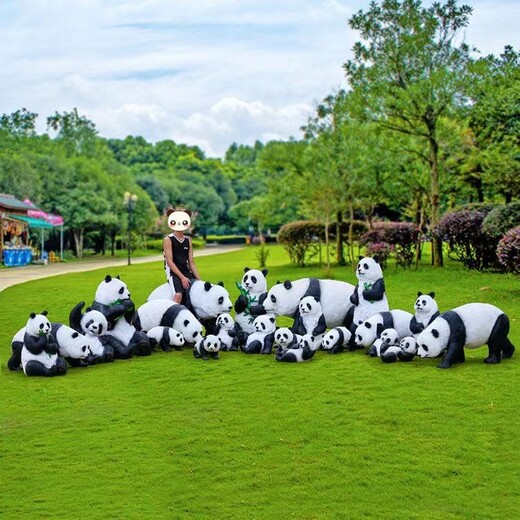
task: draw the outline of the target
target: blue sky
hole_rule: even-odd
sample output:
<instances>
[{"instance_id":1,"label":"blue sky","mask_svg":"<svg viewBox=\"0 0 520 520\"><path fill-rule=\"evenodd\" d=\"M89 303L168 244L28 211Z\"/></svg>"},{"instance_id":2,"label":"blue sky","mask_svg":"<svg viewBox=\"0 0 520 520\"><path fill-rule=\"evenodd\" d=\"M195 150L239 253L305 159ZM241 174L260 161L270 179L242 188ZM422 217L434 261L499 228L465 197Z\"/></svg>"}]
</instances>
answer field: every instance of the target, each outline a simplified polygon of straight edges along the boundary
<instances>
[{"instance_id":1,"label":"blue sky","mask_svg":"<svg viewBox=\"0 0 520 520\"><path fill-rule=\"evenodd\" d=\"M312 112L314 105L334 88L344 84L342 65L349 57L356 35L347 26L348 18L369 2L358 0L37 0L0 0L0 113L8 113L22 107L39 113L42 132L46 116L75 107L95 122L101 135L108 137L142 136L153 141L168 139L198 145L210 156L221 156L232 142L251 144L256 140L283 139L300 136L299 128ZM485 53L500 53L506 43L520 47L520 2L513 0L469 0L475 10L464 39Z\"/></svg>"}]
</instances>

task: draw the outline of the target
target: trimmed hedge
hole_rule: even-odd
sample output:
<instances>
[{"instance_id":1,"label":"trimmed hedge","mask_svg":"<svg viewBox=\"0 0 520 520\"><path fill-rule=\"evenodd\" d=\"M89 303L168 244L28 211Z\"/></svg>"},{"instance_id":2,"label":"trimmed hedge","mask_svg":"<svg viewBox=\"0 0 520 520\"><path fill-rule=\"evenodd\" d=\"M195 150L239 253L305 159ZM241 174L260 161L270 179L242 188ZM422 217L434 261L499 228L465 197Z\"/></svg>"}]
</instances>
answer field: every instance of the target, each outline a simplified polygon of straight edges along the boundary
<instances>
[{"instance_id":1,"label":"trimmed hedge","mask_svg":"<svg viewBox=\"0 0 520 520\"><path fill-rule=\"evenodd\" d=\"M515 202L505 205L497 206L491 211L487 215L484 220L482 227L484 233L489 237L498 240L506 234L510 230L520 225L520 202Z\"/></svg>"},{"instance_id":2,"label":"trimmed hedge","mask_svg":"<svg viewBox=\"0 0 520 520\"><path fill-rule=\"evenodd\" d=\"M318 254L321 241L324 240L324 227L319 221L296 221L284 225L280 229L277 236L278 242L284 246L292 262L304 268L306 260L311 258Z\"/></svg>"},{"instance_id":3,"label":"trimmed hedge","mask_svg":"<svg viewBox=\"0 0 520 520\"><path fill-rule=\"evenodd\" d=\"M520 275L520 225L508 231L499 242L497 249L497 254L499 262L510 272Z\"/></svg>"}]
</instances>

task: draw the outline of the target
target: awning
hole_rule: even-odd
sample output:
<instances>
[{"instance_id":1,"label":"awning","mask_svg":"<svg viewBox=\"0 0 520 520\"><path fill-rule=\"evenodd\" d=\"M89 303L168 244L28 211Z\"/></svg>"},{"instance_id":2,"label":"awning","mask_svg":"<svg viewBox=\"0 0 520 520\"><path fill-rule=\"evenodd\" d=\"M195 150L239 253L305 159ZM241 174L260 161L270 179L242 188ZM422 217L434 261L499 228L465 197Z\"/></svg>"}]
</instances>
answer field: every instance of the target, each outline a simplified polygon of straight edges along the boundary
<instances>
[{"instance_id":1,"label":"awning","mask_svg":"<svg viewBox=\"0 0 520 520\"><path fill-rule=\"evenodd\" d=\"M12 214L8 216L13 219L24 221L30 226L28 227L39 228L53 228L54 226L44 220L40 219L33 218L20 215L14 215Z\"/></svg>"}]
</instances>

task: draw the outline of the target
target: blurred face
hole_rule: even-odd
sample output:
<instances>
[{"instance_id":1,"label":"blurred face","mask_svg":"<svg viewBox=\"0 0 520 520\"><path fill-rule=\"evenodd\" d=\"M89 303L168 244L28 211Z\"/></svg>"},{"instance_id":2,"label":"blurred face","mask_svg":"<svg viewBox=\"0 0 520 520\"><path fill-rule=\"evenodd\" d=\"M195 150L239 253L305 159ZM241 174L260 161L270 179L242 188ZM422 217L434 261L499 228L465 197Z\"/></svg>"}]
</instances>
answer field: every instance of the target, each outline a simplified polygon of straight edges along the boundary
<instances>
[{"instance_id":1,"label":"blurred face","mask_svg":"<svg viewBox=\"0 0 520 520\"><path fill-rule=\"evenodd\" d=\"M189 213L185 211L172 211L168 216L168 226L174 231L185 231L190 227L191 223L191 217Z\"/></svg>"}]
</instances>

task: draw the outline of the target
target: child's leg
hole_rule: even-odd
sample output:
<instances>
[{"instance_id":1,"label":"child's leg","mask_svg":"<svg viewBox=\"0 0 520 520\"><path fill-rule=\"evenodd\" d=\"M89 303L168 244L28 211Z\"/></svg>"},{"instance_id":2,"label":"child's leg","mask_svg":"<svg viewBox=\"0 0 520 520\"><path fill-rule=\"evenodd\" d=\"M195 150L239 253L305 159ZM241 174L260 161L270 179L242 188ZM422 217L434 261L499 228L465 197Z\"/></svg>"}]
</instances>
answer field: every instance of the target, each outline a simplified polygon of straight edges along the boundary
<instances>
[{"instance_id":1,"label":"child's leg","mask_svg":"<svg viewBox=\"0 0 520 520\"><path fill-rule=\"evenodd\" d=\"M173 296L173 302L180 304L182 300L183 293L183 289L181 280L173 274L168 278L168 282L172 290Z\"/></svg>"}]
</instances>

